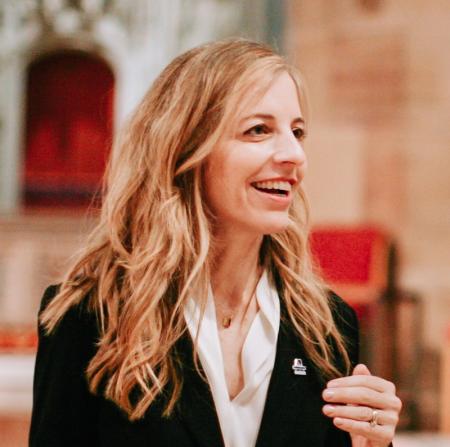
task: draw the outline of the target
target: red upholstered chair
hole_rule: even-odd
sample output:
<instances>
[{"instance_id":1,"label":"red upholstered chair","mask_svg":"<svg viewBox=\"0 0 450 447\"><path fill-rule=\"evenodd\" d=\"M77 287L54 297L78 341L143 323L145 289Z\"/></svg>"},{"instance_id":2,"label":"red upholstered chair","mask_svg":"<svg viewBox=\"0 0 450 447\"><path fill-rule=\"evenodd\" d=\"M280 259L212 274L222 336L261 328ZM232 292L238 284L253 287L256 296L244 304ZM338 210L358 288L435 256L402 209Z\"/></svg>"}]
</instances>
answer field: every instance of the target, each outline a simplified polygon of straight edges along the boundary
<instances>
[{"instance_id":1,"label":"red upholstered chair","mask_svg":"<svg viewBox=\"0 0 450 447\"><path fill-rule=\"evenodd\" d=\"M387 234L381 230L373 227L318 227L313 229L310 240L312 252L324 278L333 288L340 295L359 312L363 312L367 306L377 301L382 293L388 288L390 277L390 251L393 243Z\"/></svg>"},{"instance_id":2,"label":"red upholstered chair","mask_svg":"<svg viewBox=\"0 0 450 447\"><path fill-rule=\"evenodd\" d=\"M359 317L361 330L361 360L369 364L376 373L389 377L392 375L391 363L392 353L392 343L388 328L395 325L393 312L387 312L384 303L388 302L388 291L393 289L393 246L391 238L381 229L374 227L353 227L329 226L313 228L310 239L312 254L324 278L331 288L354 308Z\"/></svg>"}]
</instances>

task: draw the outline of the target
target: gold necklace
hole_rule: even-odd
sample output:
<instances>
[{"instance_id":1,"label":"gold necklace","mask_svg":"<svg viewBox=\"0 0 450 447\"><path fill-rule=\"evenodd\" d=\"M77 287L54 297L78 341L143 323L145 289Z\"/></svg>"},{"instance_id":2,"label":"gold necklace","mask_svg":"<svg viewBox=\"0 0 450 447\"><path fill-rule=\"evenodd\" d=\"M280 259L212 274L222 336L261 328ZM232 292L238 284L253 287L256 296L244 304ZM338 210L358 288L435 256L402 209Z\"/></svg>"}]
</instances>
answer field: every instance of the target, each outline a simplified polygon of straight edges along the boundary
<instances>
[{"instance_id":1,"label":"gold necklace","mask_svg":"<svg viewBox=\"0 0 450 447\"><path fill-rule=\"evenodd\" d=\"M226 316L222 318L222 326L225 328L229 328L231 326L232 318L234 317L230 316Z\"/></svg>"},{"instance_id":2,"label":"gold necklace","mask_svg":"<svg viewBox=\"0 0 450 447\"><path fill-rule=\"evenodd\" d=\"M259 276L258 277L257 275L256 282L253 288L253 292L250 299L249 299L247 304L244 310L243 316L245 316L247 313L251 303L252 303L253 299L256 298L256 288L259 281ZM226 329L230 327L232 322L235 315L231 314L224 316L221 318L222 327Z\"/></svg>"},{"instance_id":3,"label":"gold necklace","mask_svg":"<svg viewBox=\"0 0 450 447\"><path fill-rule=\"evenodd\" d=\"M222 326L224 329L228 329L231 325L231 321L232 322L235 315L231 314L229 314L222 317ZM247 315L248 310L250 307L250 305L256 297L256 291L255 290L252 295L244 309L243 318Z\"/></svg>"}]
</instances>

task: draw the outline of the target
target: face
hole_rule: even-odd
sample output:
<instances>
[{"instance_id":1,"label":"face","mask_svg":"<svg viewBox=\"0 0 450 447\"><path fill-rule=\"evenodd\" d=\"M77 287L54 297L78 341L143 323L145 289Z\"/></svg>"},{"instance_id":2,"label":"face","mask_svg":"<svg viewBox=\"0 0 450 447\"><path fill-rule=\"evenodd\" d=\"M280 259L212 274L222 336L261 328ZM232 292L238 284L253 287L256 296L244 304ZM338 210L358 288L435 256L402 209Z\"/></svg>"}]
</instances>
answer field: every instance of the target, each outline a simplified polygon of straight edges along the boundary
<instances>
[{"instance_id":1,"label":"face","mask_svg":"<svg viewBox=\"0 0 450 447\"><path fill-rule=\"evenodd\" d=\"M243 107L238 116L234 128L224 135L208 157L205 173L205 192L208 204L215 215L217 229L236 232L244 232L261 235L283 231L289 224L288 212L294 195L304 175L306 167L306 159L302 144L305 133L305 124L300 107L296 87L288 73L282 73L273 80L270 86L263 96ZM261 86L255 85L254 90L250 92L249 97L256 93Z\"/></svg>"}]
</instances>

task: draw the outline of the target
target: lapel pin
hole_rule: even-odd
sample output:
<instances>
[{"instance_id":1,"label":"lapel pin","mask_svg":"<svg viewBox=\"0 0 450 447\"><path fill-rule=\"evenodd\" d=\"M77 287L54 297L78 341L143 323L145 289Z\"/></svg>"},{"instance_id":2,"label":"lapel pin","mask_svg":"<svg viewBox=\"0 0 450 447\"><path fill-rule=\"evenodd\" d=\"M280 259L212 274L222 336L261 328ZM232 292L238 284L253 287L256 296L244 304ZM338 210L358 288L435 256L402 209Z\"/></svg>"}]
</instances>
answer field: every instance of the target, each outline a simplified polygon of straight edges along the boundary
<instances>
[{"instance_id":1,"label":"lapel pin","mask_svg":"<svg viewBox=\"0 0 450 447\"><path fill-rule=\"evenodd\" d=\"M306 375L306 366L303 365L302 359L298 358L293 359L293 363L292 368L295 375Z\"/></svg>"}]
</instances>

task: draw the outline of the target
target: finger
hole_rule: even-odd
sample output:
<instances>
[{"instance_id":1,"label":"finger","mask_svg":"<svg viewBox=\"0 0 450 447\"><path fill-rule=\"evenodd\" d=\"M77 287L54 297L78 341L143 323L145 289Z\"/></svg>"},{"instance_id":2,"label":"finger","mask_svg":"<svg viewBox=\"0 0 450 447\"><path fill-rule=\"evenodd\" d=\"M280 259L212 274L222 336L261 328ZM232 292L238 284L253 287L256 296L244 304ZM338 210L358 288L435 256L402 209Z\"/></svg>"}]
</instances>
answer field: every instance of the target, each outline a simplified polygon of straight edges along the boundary
<instances>
[{"instance_id":1,"label":"finger","mask_svg":"<svg viewBox=\"0 0 450 447\"><path fill-rule=\"evenodd\" d=\"M353 371L352 375L371 375L371 373L367 366L364 364L360 364L356 365Z\"/></svg>"},{"instance_id":2,"label":"finger","mask_svg":"<svg viewBox=\"0 0 450 447\"><path fill-rule=\"evenodd\" d=\"M394 395L379 392L367 387L353 387L326 388L322 394L323 398L326 402L333 403L362 405L378 409L393 409L397 411L399 399Z\"/></svg>"},{"instance_id":3,"label":"finger","mask_svg":"<svg viewBox=\"0 0 450 447\"><path fill-rule=\"evenodd\" d=\"M379 392L385 392L395 394L396 389L394 384L382 378L376 376L360 375L354 375L331 380L327 384L327 388L346 387L350 387L355 386L360 387L365 386Z\"/></svg>"},{"instance_id":4,"label":"finger","mask_svg":"<svg viewBox=\"0 0 450 447\"><path fill-rule=\"evenodd\" d=\"M336 417L340 418L358 420L364 422L370 422L374 415L374 411L372 408L364 406L331 405L328 404L323 407L324 414L330 417L336 418ZM396 425L398 421L398 415L394 412L377 410L377 415L376 420L379 425Z\"/></svg>"},{"instance_id":5,"label":"finger","mask_svg":"<svg viewBox=\"0 0 450 447\"><path fill-rule=\"evenodd\" d=\"M384 426L380 425L376 425L372 427L368 422L364 422L350 419L342 418L334 418L333 423L340 429L348 432L354 435L360 435L370 440L388 444L394 438L395 429L393 426L389 425Z\"/></svg>"}]
</instances>

